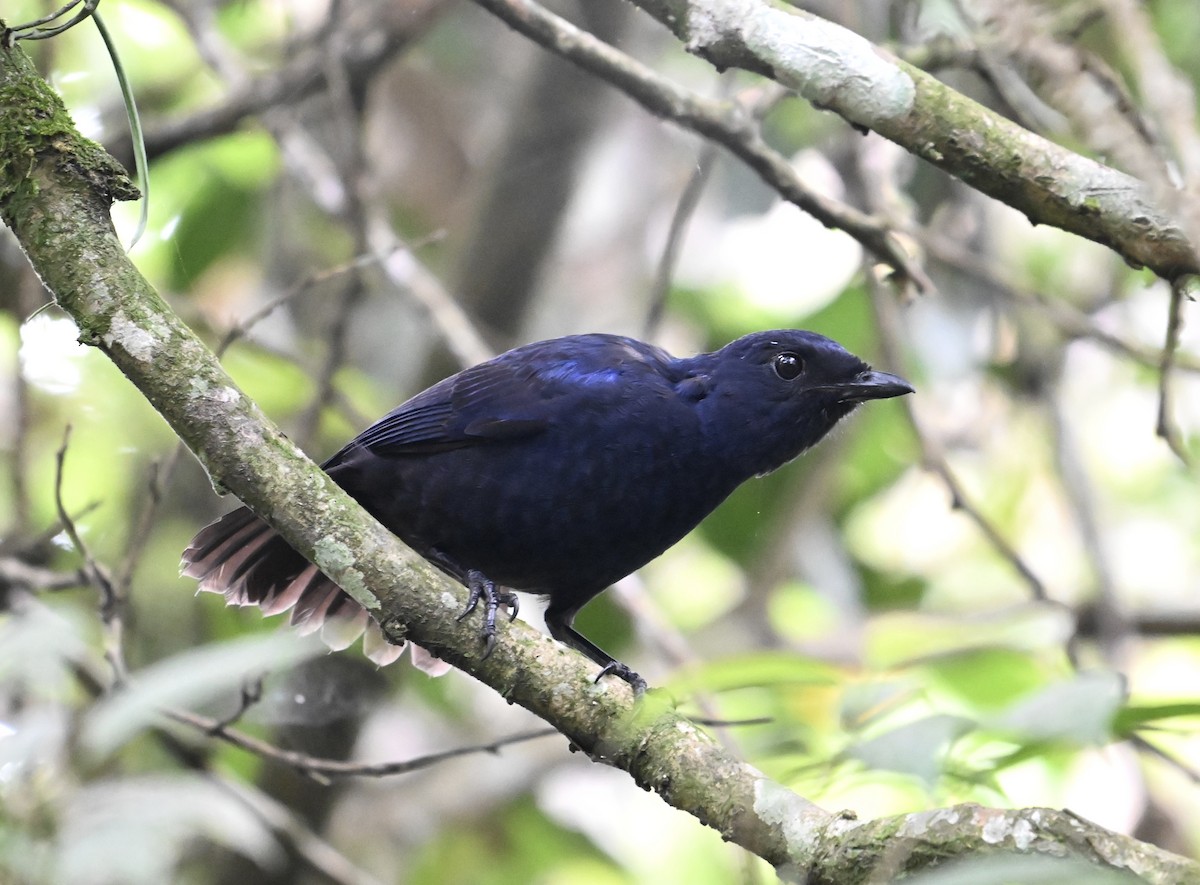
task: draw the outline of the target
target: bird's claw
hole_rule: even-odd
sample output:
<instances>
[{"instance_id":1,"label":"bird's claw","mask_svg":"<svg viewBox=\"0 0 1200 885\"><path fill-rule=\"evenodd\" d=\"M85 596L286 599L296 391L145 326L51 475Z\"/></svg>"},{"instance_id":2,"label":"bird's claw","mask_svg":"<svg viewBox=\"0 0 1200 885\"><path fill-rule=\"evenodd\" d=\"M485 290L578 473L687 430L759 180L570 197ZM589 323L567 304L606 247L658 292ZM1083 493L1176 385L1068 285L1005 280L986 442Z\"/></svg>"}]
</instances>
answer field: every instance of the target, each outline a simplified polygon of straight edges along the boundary
<instances>
[{"instance_id":1,"label":"bird's claw","mask_svg":"<svg viewBox=\"0 0 1200 885\"><path fill-rule=\"evenodd\" d=\"M463 611L458 615L457 620L461 621L476 609L481 599L485 601L484 623L480 631L484 644L483 660L487 658L495 648L497 631L496 622L497 611L502 606L508 609L510 622L516 617L519 607L519 599L516 593L503 588L499 588L481 572L472 569L467 572L469 594L467 603Z\"/></svg>"},{"instance_id":2,"label":"bird's claw","mask_svg":"<svg viewBox=\"0 0 1200 885\"><path fill-rule=\"evenodd\" d=\"M611 675L624 681L631 686L635 697L641 697L648 689L648 683L638 674L626 665L616 660L611 660L601 668L593 683L597 685L604 676Z\"/></svg>"}]
</instances>

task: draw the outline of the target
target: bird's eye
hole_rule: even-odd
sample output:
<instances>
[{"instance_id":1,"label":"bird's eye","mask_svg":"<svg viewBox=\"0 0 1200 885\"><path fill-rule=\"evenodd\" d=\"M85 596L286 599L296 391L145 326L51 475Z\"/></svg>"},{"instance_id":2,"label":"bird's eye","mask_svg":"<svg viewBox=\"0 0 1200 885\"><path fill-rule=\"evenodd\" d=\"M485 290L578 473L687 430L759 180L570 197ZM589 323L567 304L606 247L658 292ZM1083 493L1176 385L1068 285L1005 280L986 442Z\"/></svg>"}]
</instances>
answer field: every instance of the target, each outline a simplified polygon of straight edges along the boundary
<instances>
[{"instance_id":1,"label":"bird's eye","mask_svg":"<svg viewBox=\"0 0 1200 885\"><path fill-rule=\"evenodd\" d=\"M804 362L797 354L790 352L785 352L776 355L773 359L772 364L774 370L778 377L787 381L794 380L804 371Z\"/></svg>"}]
</instances>

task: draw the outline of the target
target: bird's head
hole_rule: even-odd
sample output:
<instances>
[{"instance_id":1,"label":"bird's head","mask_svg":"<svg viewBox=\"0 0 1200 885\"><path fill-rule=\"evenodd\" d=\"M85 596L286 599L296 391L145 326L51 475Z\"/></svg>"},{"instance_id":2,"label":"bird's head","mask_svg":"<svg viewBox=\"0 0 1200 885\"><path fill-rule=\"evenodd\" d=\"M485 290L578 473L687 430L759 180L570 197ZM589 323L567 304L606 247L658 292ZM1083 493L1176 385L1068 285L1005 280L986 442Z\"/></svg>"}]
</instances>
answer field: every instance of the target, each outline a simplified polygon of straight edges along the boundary
<instances>
[{"instance_id":1,"label":"bird's head","mask_svg":"<svg viewBox=\"0 0 1200 885\"><path fill-rule=\"evenodd\" d=\"M818 442L842 418L863 401L894 397L913 392L913 386L898 376L876 370L831 339L807 330L777 330L750 334L713 353L696 358L697 366L707 377L707 394L698 405L707 430L719 447L727 448L727 454L752 467L754 475L772 471Z\"/></svg>"}]
</instances>

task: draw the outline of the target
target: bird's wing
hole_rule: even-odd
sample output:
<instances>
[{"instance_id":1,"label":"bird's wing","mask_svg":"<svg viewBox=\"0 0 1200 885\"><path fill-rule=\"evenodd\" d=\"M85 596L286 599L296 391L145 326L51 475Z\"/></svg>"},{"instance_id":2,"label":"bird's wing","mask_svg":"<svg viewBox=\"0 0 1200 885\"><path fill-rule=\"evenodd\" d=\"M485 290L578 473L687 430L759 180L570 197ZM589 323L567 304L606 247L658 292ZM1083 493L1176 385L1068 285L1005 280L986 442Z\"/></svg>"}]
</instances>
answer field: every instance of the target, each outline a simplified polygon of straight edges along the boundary
<instances>
[{"instance_id":1,"label":"bird's wing","mask_svg":"<svg viewBox=\"0 0 1200 885\"><path fill-rule=\"evenodd\" d=\"M667 356L658 350L627 339L602 335L587 335L529 345L445 379L397 408L360 434L329 463L334 462L351 449L363 447L380 456L428 453L492 441L515 439L539 434L587 402L593 406L618 399L628 388L631 373L637 376L644 393L647 380L656 379Z\"/></svg>"},{"instance_id":2,"label":"bird's wing","mask_svg":"<svg viewBox=\"0 0 1200 885\"><path fill-rule=\"evenodd\" d=\"M428 389L395 409L366 429L347 445L343 451L362 447L379 454L394 452L398 454L433 451L465 444L461 436L452 432L449 426L453 413L451 378ZM336 460L340 453L330 460Z\"/></svg>"},{"instance_id":3,"label":"bird's wing","mask_svg":"<svg viewBox=\"0 0 1200 885\"><path fill-rule=\"evenodd\" d=\"M487 435L471 433L470 424L476 420L485 419L497 425L497 431L507 423L511 424L509 438L539 432L545 425L524 420L514 412L515 403L509 403L498 397L489 403L481 402L468 403L469 412L465 412L456 395L456 387L463 379L461 374L439 383L398 407L365 430L329 461L331 466L353 450L365 449L376 455L389 456L429 453L472 445L485 439ZM499 374L493 383L497 391L505 389Z\"/></svg>"}]
</instances>

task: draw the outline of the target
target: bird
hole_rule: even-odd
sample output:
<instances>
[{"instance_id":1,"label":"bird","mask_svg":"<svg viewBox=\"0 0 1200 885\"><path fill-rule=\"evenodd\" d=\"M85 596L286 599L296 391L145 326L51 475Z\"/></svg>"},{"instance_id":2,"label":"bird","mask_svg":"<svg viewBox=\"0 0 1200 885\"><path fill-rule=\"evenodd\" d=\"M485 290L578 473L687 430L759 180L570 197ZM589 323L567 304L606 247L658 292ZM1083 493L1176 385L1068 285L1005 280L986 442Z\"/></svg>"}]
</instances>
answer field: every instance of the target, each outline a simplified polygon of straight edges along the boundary
<instances>
[{"instance_id":1,"label":"bird","mask_svg":"<svg viewBox=\"0 0 1200 885\"><path fill-rule=\"evenodd\" d=\"M520 590L546 598L545 622L551 636L600 665L596 681L609 674L628 683L638 695L648 687L643 678L573 628L574 617L592 598L673 546L745 481L774 471L819 442L840 420L865 401L902 396L915 390L904 378L875 369L831 339L811 331L786 329L750 333L713 352L678 358L653 345L628 337L599 333L566 336L520 346L442 380L398 406L346 444L321 466L332 479L402 541L468 589L462 620L483 603L481 638L486 656L496 643L496 617L502 608L515 618ZM346 647L370 623L364 609L249 509L241 506L202 529L183 553L182 574L199 580L199 590L223 594L228 604L259 606L265 615L292 611L291 622L308 633L320 628L336 647ZM400 653L369 632L363 646L382 664Z\"/></svg>"}]
</instances>

